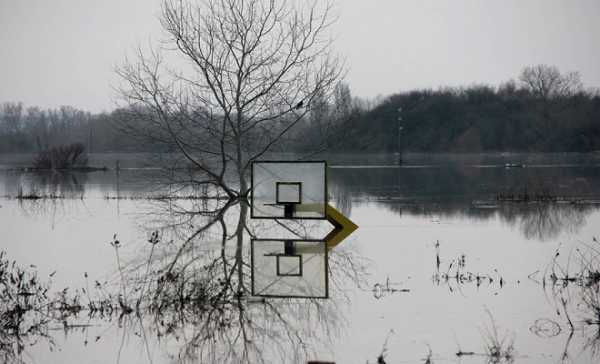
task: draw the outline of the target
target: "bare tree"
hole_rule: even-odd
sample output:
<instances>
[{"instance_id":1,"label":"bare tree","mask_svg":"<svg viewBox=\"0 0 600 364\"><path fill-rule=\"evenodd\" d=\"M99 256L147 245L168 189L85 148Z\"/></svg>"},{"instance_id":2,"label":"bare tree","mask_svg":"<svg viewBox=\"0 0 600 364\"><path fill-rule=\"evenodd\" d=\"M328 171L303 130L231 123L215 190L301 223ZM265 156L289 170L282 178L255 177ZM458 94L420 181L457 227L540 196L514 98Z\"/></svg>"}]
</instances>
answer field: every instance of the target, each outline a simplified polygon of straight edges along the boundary
<instances>
[{"instance_id":1,"label":"bare tree","mask_svg":"<svg viewBox=\"0 0 600 364\"><path fill-rule=\"evenodd\" d=\"M239 218L232 236L235 243L235 262L230 272L236 276L236 296L241 297L246 294L243 252L248 205L245 199L250 189L246 180L251 162L268 152L308 114L313 100L318 95L331 92L342 71L341 61L331 54L331 41L327 33L332 21L332 5L281 0L198 0L164 0L162 7L161 23L168 39L163 47L146 53L139 48L136 62L127 62L116 71L123 81L120 92L128 107L125 127L131 131L172 146L197 170L201 171L203 178L189 177L192 188L199 185L212 185L224 191L230 199L239 201ZM192 243L204 230L200 229L180 246L170 265L169 272ZM172 60L179 61L178 68L169 65ZM207 228L217 223L219 219L212 219Z\"/></svg>"},{"instance_id":2,"label":"bare tree","mask_svg":"<svg viewBox=\"0 0 600 364\"><path fill-rule=\"evenodd\" d=\"M246 178L251 161L267 152L304 118L310 109L313 98L322 93L330 93L342 71L341 61L331 54L331 40L328 36L328 29L332 23L332 6L282 0L201 0L197 2L185 0L167 0L162 4L161 24L167 36L166 46L147 52L138 50L136 62L127 62L116 71L124 82L119 89L134 117L129 125L133 130L174 146L194 166L206 175L207 179L198 182L213 184L222 188L231 197L245 197L249 190ZM174 67L169 65L174 56L185 61L185 66ZM236 177L234 183L227 179L228 167Z\"/></svg>"},{"instance_id":3,"label":"bare tree","mask_svg":"<svg viewBox=\"0 0 600 364\"><path fill-rule=\"evenodd\" d=\"M5 103L0 106L0 134L13 134L18 132L22 128L23 105L22 103Z\"/></svg>"},{"instance_id":4,"label":"bare tree","mask_svg":"<svg viewBox=\"0 0 600 364\"><path fill-rule=\"evenodd\" d=\"M525 67L520 74L519 79L523 87L531 92L536 96L542 99L547 100L564 97L568 97L580 92L583 88L579 72L570 72L565 74L561 74L557 67L543 64Z\"/></svg>"}]
</instances>

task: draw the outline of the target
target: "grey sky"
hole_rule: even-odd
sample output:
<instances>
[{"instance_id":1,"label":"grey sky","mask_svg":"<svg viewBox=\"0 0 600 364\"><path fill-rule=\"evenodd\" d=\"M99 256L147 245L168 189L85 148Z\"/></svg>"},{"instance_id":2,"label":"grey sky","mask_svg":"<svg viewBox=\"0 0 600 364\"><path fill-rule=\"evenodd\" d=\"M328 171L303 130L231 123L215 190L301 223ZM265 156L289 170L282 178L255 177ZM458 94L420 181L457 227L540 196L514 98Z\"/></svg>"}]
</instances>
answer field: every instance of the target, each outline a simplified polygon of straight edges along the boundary
<instances>
[{"instance_id":1,"label":"grey sky","mask_svg":"<svg viewBox=\"0 0 600 364\"><path fill-rule=\"evenodd\" d=\"M540 63L554 64L564 71L580 71L585 85L589 87L600 87L600 0L559 1L555 0L452 1L396 0L337 0L339 20L335 27L337 51L346 57L349 72L347 78L354 95L372 97L409 89L489 83L496 84L516 76L523 66ZM112 70L137 43L161 38L158 20L159 0L113 0L93 1L71 0L0 0L0 101L22 101L29 105L48 107L71 105L93 111L110 110L114 104L114 93L109 86L117 81Z\"/></svg>"}]
</instances>

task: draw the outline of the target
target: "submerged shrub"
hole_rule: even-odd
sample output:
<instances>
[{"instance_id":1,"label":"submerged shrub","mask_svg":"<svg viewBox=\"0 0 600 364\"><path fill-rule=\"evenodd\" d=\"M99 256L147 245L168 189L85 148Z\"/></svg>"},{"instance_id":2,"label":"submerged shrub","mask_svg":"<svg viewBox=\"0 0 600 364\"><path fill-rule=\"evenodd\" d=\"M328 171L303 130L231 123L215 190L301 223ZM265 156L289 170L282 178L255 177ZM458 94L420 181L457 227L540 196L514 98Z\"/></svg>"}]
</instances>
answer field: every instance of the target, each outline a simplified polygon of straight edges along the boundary
<instances>
[{"instance_id":1,"label":"submerged shrub","mask_svg":"<svg viewBox=\"0 0 600 364\"><path fill-rule=\"evenodd\" d=\"M33 161L33 167L39 169L63 169L82 168L88 166L88 160L85 154L85 148L83 144L79 143L74 143L67 145L63 145L55 147L42 151L40 151Z\"/></svg>"}]
</instances>

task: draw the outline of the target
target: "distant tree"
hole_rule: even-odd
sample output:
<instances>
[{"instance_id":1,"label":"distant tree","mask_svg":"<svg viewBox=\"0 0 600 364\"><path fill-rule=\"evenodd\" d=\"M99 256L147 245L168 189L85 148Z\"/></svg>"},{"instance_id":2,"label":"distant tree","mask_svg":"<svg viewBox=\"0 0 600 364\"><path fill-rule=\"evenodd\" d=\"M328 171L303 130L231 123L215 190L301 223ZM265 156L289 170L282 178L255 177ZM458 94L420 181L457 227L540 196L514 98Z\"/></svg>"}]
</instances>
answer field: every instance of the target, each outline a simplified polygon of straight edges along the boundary
<instances>
[{"instance_id":1,"label":"distant tree","mask_svg":"<svg viewBox=\"0 0 600 364\"><path fill-rule=\"evenodd\" d=\"M294 146L300 151L304 151L316 154L328 150L341 150L346 149L353 144L353 140L360 137L362 133L354 122L366 111L363 100L353 98L348 84L340 82L335 85L331 94L326 94L323 92L316 94L308 107L310 111L308 121L303 124L303 129L297 136Z\"/></svg>"},{"instance_id":2,"label":"distant tree","mask_svg":"<svg viewBox=\"0 0 600 364\"><path fill-rule=\"evenodd\" d=\"M522 86L537 97L547 100L557 98L562 98L571 96L583 90L583 88L579 72L570 72L562 75L557 67L543 64L525 67L522 71L519 77Z\"/></svg>"},{"instance_id":3,"label":"distant tree","mask_svg":"<svg viewBox=\"0 0 600 364\"><path fill-rule=\"evenodd\" d=\"M48 128L46 116L46 112L42 110L38 107L27 107L25 116L24 117L24 130L32 140L35 140L35 148L38 152L44 149L48 149Z\"/></svg>"},{"instance_id":4,"label":"distant tree","mask_svg":"<svg viewBox=\"0 0 600 364\"><path fill-rule=\"evenodd\" d=\"M335 108L336 118L340 119L344 119L348 118L353 110L353 101L350 88L348 84L340 82L336 86L334 90L334 102Z\"/></svg>"},{"instance_id":5,"label":"distant tree","mask_svg":"<svg viewBox=\"0 0 600 364\"><path fill-rule=\"evenodd\" d=\"M310 109L309 119L310 121L310 126L317 127L315 128L321 132L325 131L323 128L325 124L326 124L330 117L330 104L328 95L323 92L318 92L313 98L309 107Z\"/></svg>"},{"instance_id":6,"label":"distant tree","mask_svg":"<svg viewBox=\"0 0 600 364\"><path fill-rule=\"evenodd\" d=\"M554 129L557 130L566 128L565 121L573 122L566 118L565 109L571 106L575 96L583 91L581 80L578 72L570 72L563 75L556 66L538 65L525 67L521 73L519 78L522 88L526 90L534 97L537 102L530 104L531 118L541 118L543 125L539 124L536 133L539 139L548 137L547 132ZM554 142L559 144L564 142L561 137Z\"/></svg>"},{"instance_id":7,"label":"distant tree","mask_svg":"<svg viewBox=\"0 0 600 364\"><path fill-rule=\"evenodd\" d=\"M333 111L331 117L331 123L328 138L330 140L328 145L336 149L347 149L353 144L360 149L364 149L364 146L370 142L363 138L363 134L356 122L365 112L363 100L358 99L353 97L351 91L350 87L347 83L339 82L334 89L333 98Z\"/></svg>"},{"instance_id":8,"label":"distant tree","mask_svg":"<svg viewBox=\"0 0 600 364\"><path fill-rule=\"evenodd\" d=\"M511 79L507 81L502 83L498 86L498 93L502 95L509 95L514 94L516 93L518 88L517 84L514 79Z\"/></svg>"},{"instance_id":9,"label":"distant tree","mask_svg":"<svg viewBox=\"0 0 600 364\"><path fill-rule=\"evenodd\" d=\"M12 103L8 102L1 105L0 116L0 133L9 134L13 134L18 132L22 128L23 105L22 103Z\"/></svg>"}]
</instances>

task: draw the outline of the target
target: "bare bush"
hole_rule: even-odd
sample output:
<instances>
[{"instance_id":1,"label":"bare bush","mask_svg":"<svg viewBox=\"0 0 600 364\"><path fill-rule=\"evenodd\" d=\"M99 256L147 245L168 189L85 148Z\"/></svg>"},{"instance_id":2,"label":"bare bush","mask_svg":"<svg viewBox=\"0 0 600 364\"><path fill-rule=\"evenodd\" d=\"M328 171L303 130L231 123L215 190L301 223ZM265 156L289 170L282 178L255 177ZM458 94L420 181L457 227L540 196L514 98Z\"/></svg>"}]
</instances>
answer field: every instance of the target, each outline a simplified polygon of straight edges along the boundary
<instances>
[{"instance_id":1,"label":"bare bush","mask_svg":"<svg viewBox=\"0 0 600 364\"><path fill-rule=\"evenodd\" d=\"M73 143L73 144L57 146L43 151L40 151L33 161L34 168L39 169L50 169L54 170L63 169L86 168L88 164L88 160L85 154L85 148L83 144L79 143Z\"/></svg>"}]
</instances>

